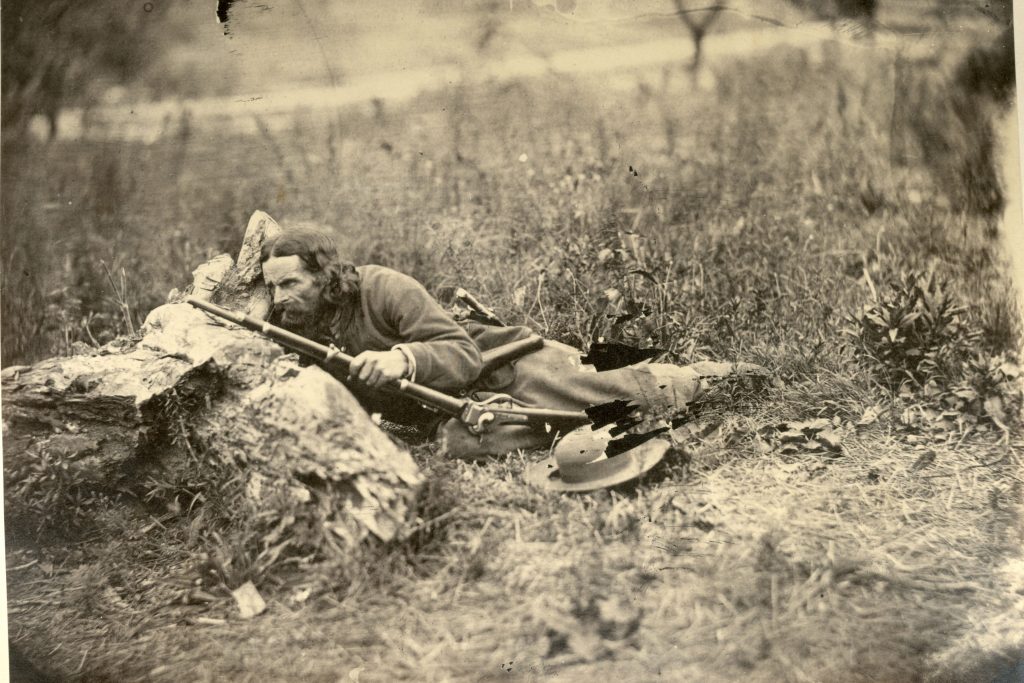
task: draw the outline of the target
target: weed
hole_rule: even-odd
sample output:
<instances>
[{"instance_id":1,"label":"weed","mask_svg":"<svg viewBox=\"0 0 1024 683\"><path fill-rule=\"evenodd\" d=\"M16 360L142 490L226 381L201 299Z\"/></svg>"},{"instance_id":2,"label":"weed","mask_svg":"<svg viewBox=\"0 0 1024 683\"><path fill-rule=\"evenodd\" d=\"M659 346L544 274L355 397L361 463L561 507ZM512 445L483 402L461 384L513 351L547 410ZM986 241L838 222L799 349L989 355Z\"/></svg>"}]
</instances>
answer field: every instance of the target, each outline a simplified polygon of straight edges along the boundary
<instances>
[{"instance_id":1,"label":"weed","mask_svg":"<svg viewBox=\"0 0 1024 683\"><path fill-rule=\"evenodd\" d=\"M872 299L847 318L846 336L850 337L855 362L894 395L898 393L904 408L902 422L911 428L935 432L973 430L979 419L988 420L1006 433L1019 421L1022 398L1018 367L1009 352L992 354L979 345L984 333L949 292L949 284L940 282L934 273L924 275L912 273L904 275L881 294L873 292Z\"/></svg>"},{"instance_id":2,"label":"weed","mask_svg":"<svg viewBox=\"0 0 1024 683\"><path fill-rule=\"evenodd\" d=\"M931 380L947 386L960 379L962 367L981 335L980 331L971 328L966 321L964 308L956 303L949 291L949 285L940 281L934 274L907 273L890 285L888 290L873 295L872 299L847 319L850 325L845 331L852 338L855 358L891 391L908 381L919 387Z\"/></svg>"},{"instance_id":3,"label":"weed","mask_svg":"<svg viewBox=\"0 0 1024 683\"><path fill-rule=\"evenodd\" d=\"M5 515L8 520L8 529L15 530L30 538L38 538L42 535L62 537L74 537L82 535L83 531L91 528L97 509L110 505L112 497L119 494L113 490L106 490L84 479L77 465L56 450L43 445L31 447L36 451L31 457L18 458L16 467L10 467L5 472Z\"/></svg>"},{"instance_id":4,"label":"weed","mask_svg":"<svg viewBox=\"0 0 1024 683\"><path fill-rule=\"evenodd\" d=\"M116 283L105 261L100 261L108 281L114 294L112 303L116 305L120 313L126 334L130 336L135 336L136 332L136 326L133 319L128 291L128 279L124 268L122 267L119 272L119 278Z\"/></svg>"}]
</instances>

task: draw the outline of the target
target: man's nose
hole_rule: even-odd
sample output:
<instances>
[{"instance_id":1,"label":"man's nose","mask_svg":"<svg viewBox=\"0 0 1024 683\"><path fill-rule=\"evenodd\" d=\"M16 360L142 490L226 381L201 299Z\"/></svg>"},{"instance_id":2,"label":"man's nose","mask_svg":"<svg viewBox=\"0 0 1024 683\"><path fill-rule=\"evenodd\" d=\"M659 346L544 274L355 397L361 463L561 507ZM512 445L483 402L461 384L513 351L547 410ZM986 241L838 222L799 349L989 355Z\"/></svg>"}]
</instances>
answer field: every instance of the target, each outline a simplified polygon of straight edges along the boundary
<instances>
[{"instance_id":1,"label":"man's nose","mask_svg":"<svg viewBox=\"0 0 1024 683\"><path fill-rule=\"evenodd\" d=\"M287 301L288 297L285 293L278 289L275 289L273 295L273 304L281 304Z\"/></svg>"}]
</instances>

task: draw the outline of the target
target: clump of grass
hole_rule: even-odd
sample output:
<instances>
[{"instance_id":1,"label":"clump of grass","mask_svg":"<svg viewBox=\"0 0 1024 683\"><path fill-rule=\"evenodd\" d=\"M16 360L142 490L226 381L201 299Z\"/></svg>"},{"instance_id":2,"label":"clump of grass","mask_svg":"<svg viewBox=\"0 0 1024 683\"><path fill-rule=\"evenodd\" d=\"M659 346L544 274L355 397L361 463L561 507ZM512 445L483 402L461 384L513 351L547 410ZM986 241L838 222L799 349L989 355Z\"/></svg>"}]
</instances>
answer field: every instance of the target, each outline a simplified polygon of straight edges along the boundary
<instances>
[{"instance_id":1,"label":"clump of grass","mask_svg":"<svg viewBox=\"0 0 1024 683\"><path fill-rule=\"evenodd\" d=\"M37 448L31 456L19 459L20 467L8 469L5 502L5 513L11 533L25 542L33 542L44 536L64 540L78 536L86 529L92 529L96 510L110 506L117 494L114 489L97 488L94 482L85 481L74 462L70 463L57 449Z\"/></svg>"},{"instance_id":2,"label":"clump of grass","mask_svg":"<svg viewBox=\"0 0 1024 683\"><path fill-rule=\"evenodd\" d=\"M881 293L876 294L848 319L852 326L845 331L853 338L855 355L864 367L869 369L882 384L893 390L908 381L919 388L932 379L946 385L960 379L960 370L981 335L980 331L970 328L965 316L967 310L953 299L949 283L943 283L933 274L908 273Z\"/></svg>"},{"instance_id":3,"label":"clump of grass","mask_svg":"<svg viewBox=\"0 0 1024 683\"><path fill-rule=\"evenodd\" d=\"M974 423L979 418L987 419L1005 432L1018 422L1022 398L1019 369L1012 352L989 353L979 345L983 332L953 297L949 283L940 282L934 273L926 275L909 273L880 293L873 291L871 300L847 318L849 325L844 331L850 338L855 362L893 395L927 405L925 412L935 423L957 415Z\"/></svg>"}]
</instances>

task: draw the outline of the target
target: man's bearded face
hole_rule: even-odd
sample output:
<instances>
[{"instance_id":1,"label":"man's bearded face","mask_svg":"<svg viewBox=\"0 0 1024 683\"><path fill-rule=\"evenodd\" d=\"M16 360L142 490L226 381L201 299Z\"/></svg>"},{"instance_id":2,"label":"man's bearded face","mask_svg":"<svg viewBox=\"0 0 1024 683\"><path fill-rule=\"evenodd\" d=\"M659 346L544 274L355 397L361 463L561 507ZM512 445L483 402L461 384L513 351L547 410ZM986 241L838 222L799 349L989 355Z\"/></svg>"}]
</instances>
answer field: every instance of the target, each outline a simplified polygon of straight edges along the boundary
<instances>
[{"instance_id":1,"label":"man's bearded face","mask_svg":"<svg viewBox=\"0 0 1024 683\"><path fill-rule=\"evenodd\" d=\"M264 278L272 293L275 312L280 314L282 325L294 329L308 329L314 326L321 313L323 284L317 274L310 272L296 255L269 258L262 266Z\"/></svg>"}]
</instances>

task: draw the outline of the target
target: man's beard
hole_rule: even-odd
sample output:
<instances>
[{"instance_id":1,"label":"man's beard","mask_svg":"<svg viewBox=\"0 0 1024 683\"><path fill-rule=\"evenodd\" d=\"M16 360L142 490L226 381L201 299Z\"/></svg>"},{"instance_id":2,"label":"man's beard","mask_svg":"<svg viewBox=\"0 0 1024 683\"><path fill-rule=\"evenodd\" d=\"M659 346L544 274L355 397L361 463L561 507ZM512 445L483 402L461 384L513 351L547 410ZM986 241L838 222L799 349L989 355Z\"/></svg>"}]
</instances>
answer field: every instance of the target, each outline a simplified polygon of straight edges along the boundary
<instances>
[{"instance_id":1,"label":"man's beard","mask_svg":"<svg viewBox=\"0 0 1024 683\"><path fill-rule=\"evenodd\" d=\"M281 326L297 334L310 338L319 338L327 332L327 323L328 319L327 312L328 305L321 299L314 310L308 311L298 311L282 308L273 313Z\"/></svg>"},{"instance_id":2,"label":"man's beard","mask_svg":"<svg viewBox=\"0 0 1024 683\"><path fill-rule=\"evenodd\" d=\"M280 318L282 325L290 329L307 328L313 324L318 318L318 311L296 311L293 309L283 309L280 314Z\"/></svg>"}]
</instances>

